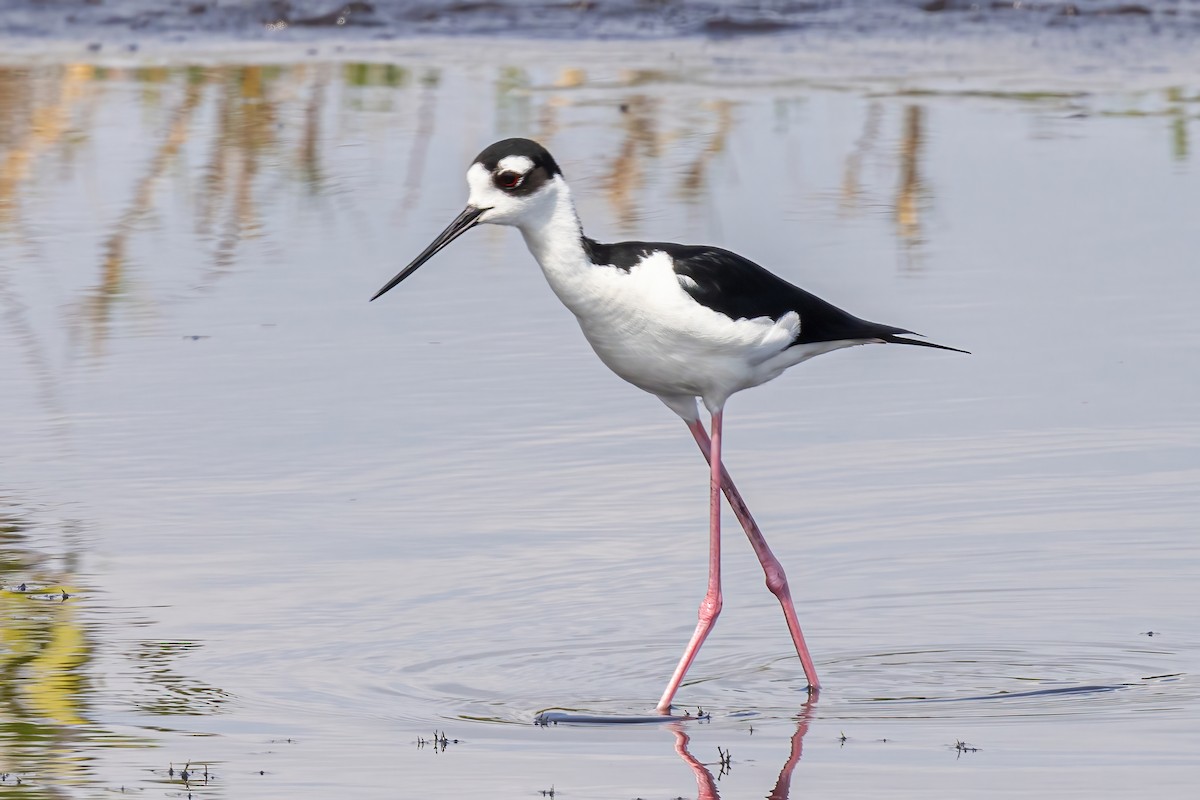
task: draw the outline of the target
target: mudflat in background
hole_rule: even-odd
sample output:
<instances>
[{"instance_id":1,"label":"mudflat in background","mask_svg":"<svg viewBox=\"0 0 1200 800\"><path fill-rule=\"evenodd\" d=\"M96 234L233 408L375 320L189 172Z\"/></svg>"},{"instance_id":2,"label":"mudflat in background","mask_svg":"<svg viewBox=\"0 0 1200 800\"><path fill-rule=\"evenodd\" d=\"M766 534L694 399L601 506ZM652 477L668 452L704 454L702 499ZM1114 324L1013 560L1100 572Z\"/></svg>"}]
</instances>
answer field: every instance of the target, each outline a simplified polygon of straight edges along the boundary
<instances>
[{"instance_id":1,"label":"mudflat in background","mask_svg":"<svg viewBox=\"0 0 1200 800\"><path fill-rule=\"evenodd\" d=\"M1194 6L1164 2L1122 15L1078 3L1081 13L929 11L897 2L870 16L848 3L786 15L771 35L711 35L718 10L689 5L598 41L534 4L507 5L427 39L390 4L374 5L375 24L268 27L277 11L244 5L245 24L191 22L228 9L158 16L134 2L87 6L59 29L36 3L9 12L0 79L0 788L25 797L403 797L729 798L1050 795L1191 797L1199 751L1200 367L1197 140L1200 81L1186 44ZM691 629L705 578L705 465L677 418L599 364L513 230L475 230L385 299L366 300L462 208L469 161L493 139L537 137L561 162L590 236L704 242L731 248L858 315L912 328L974 356L869 346L821 357L732 402L726 458L788 573L825 688L814 703L753 555L728 519L725 612L677 700L713 716L673 727L535 727L540 710L640 714L652 707Z\"/></svg>"}]
</instances>

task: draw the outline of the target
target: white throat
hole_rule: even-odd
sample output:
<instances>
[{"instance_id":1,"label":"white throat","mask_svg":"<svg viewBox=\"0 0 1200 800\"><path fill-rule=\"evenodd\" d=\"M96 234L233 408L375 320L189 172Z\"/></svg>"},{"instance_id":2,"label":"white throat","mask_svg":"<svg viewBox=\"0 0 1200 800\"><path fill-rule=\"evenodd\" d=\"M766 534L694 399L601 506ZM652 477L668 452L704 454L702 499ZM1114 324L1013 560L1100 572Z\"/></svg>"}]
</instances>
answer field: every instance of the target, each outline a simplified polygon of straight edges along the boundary
<instances>
[{"instance_id":1,"label":"white throat","mask_svg":"<svg viewBox=\"0 0 1200 800\"><path fill-rule=\"evenodd\" d=\"M553 291L572 311L576 310L586 271L593 267L582 245L582 228L567 185L561 176L556 176L553 197L546 200L543 207L531 210L517 223L529 249L541 267Z\"/></svg>"}]
</instances>

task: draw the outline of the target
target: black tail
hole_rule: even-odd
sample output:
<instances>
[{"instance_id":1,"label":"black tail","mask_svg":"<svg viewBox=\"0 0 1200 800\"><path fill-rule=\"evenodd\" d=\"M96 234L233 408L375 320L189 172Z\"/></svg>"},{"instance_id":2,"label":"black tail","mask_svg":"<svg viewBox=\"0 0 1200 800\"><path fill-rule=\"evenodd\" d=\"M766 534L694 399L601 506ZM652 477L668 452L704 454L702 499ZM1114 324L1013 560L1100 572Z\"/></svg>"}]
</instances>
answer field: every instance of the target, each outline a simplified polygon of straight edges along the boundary
<instances>
[{"instance_id":1,"label":"black tail","mask_svg":"<svg viewBox=\"0 0 1200 800\"><path fill-rule=\"evenodd\" d=\"M910 331L900 329L896 329L885 334L878 336L881 341L888 343L909 345L925 347L945 350L967 354L971 354L970 351L926 341L903 338L903 336L921 336Z\"/></svg>"}]
</instances>

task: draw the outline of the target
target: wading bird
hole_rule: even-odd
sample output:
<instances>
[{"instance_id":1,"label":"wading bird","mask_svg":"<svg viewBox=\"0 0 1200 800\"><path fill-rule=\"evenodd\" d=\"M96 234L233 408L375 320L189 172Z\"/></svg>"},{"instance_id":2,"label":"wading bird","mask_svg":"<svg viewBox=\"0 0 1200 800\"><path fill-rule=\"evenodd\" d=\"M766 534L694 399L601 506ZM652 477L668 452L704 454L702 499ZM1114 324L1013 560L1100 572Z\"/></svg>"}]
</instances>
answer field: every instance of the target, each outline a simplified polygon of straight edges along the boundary
<instances>
[{"instance_id":1,"label":"wading bird","mask_svg":"<svg viewBox=\"0 0 1200 800\"><path fill-rule=\"evenodd\" d=\"M654 242L599 243L585 236L564 176L551 154L535 141L513 137L484 148L467 170L468 206L431 244L375 294L372 301L392 289L467 230L484 223L517 227L555 294L576 317L586 339L602 361L621 378L654 395L683 419L710 465L709 534L709 579L695 630L656 708L668 714L676 691L721 611L720 548L720 496L723 491L764 569L767 586L780 603L811 692L819 688L816 671L799 626L786 576L721 461L723 406L733 393L765 383L809 358L846 347L871 343L901 344L967 352L911 338L912 331L860 319L787 282L742 256L716 247ZM711 416L711 435L705 431L696 400L702 401Z\"/></svg>"}]
</instances>

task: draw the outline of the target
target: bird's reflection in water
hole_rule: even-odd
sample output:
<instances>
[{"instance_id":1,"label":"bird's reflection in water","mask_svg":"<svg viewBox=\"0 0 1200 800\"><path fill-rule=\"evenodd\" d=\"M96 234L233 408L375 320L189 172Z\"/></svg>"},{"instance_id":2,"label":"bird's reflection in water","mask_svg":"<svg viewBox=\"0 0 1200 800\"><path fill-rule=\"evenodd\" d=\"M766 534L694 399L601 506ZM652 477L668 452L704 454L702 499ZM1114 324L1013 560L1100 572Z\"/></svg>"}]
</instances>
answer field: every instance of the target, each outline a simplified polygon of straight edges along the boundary
<instances>
[{"instance_id":1,"label":"bird's reflection in water","mask_svg":"<svg viewBox=\"0 0 1200 800\"><path fill-rule=\"evenodd\" d=\"M790 747L788 757L781 769L773 788L767 796L767 800L788 800L794 770L802 755L803 739L808 730L815 698L811 696L804 704L796 719L796 727L790 738ZM675 738L675 751L692 770L697 780L697 795L699 800L719 800L720 795L717 786L717 779L707 765L697 759L689 750L690 737L681 723L674 723L669 727Z\"/></svg>"},{"instance_id":2,"label":"bird's reflection in water","mask_svg":"<svg viewBox=\"0 0 1200 800\"><path fill-rule=\"evenodd\" d=\"M672 723L670 727L675 737L675 751L693 771L697 782L697 795L700 800L713 800L719 797L715 778L710 770L692 754L688 748L690 738L681 723Z\"/></svg>"}]
</instances>

